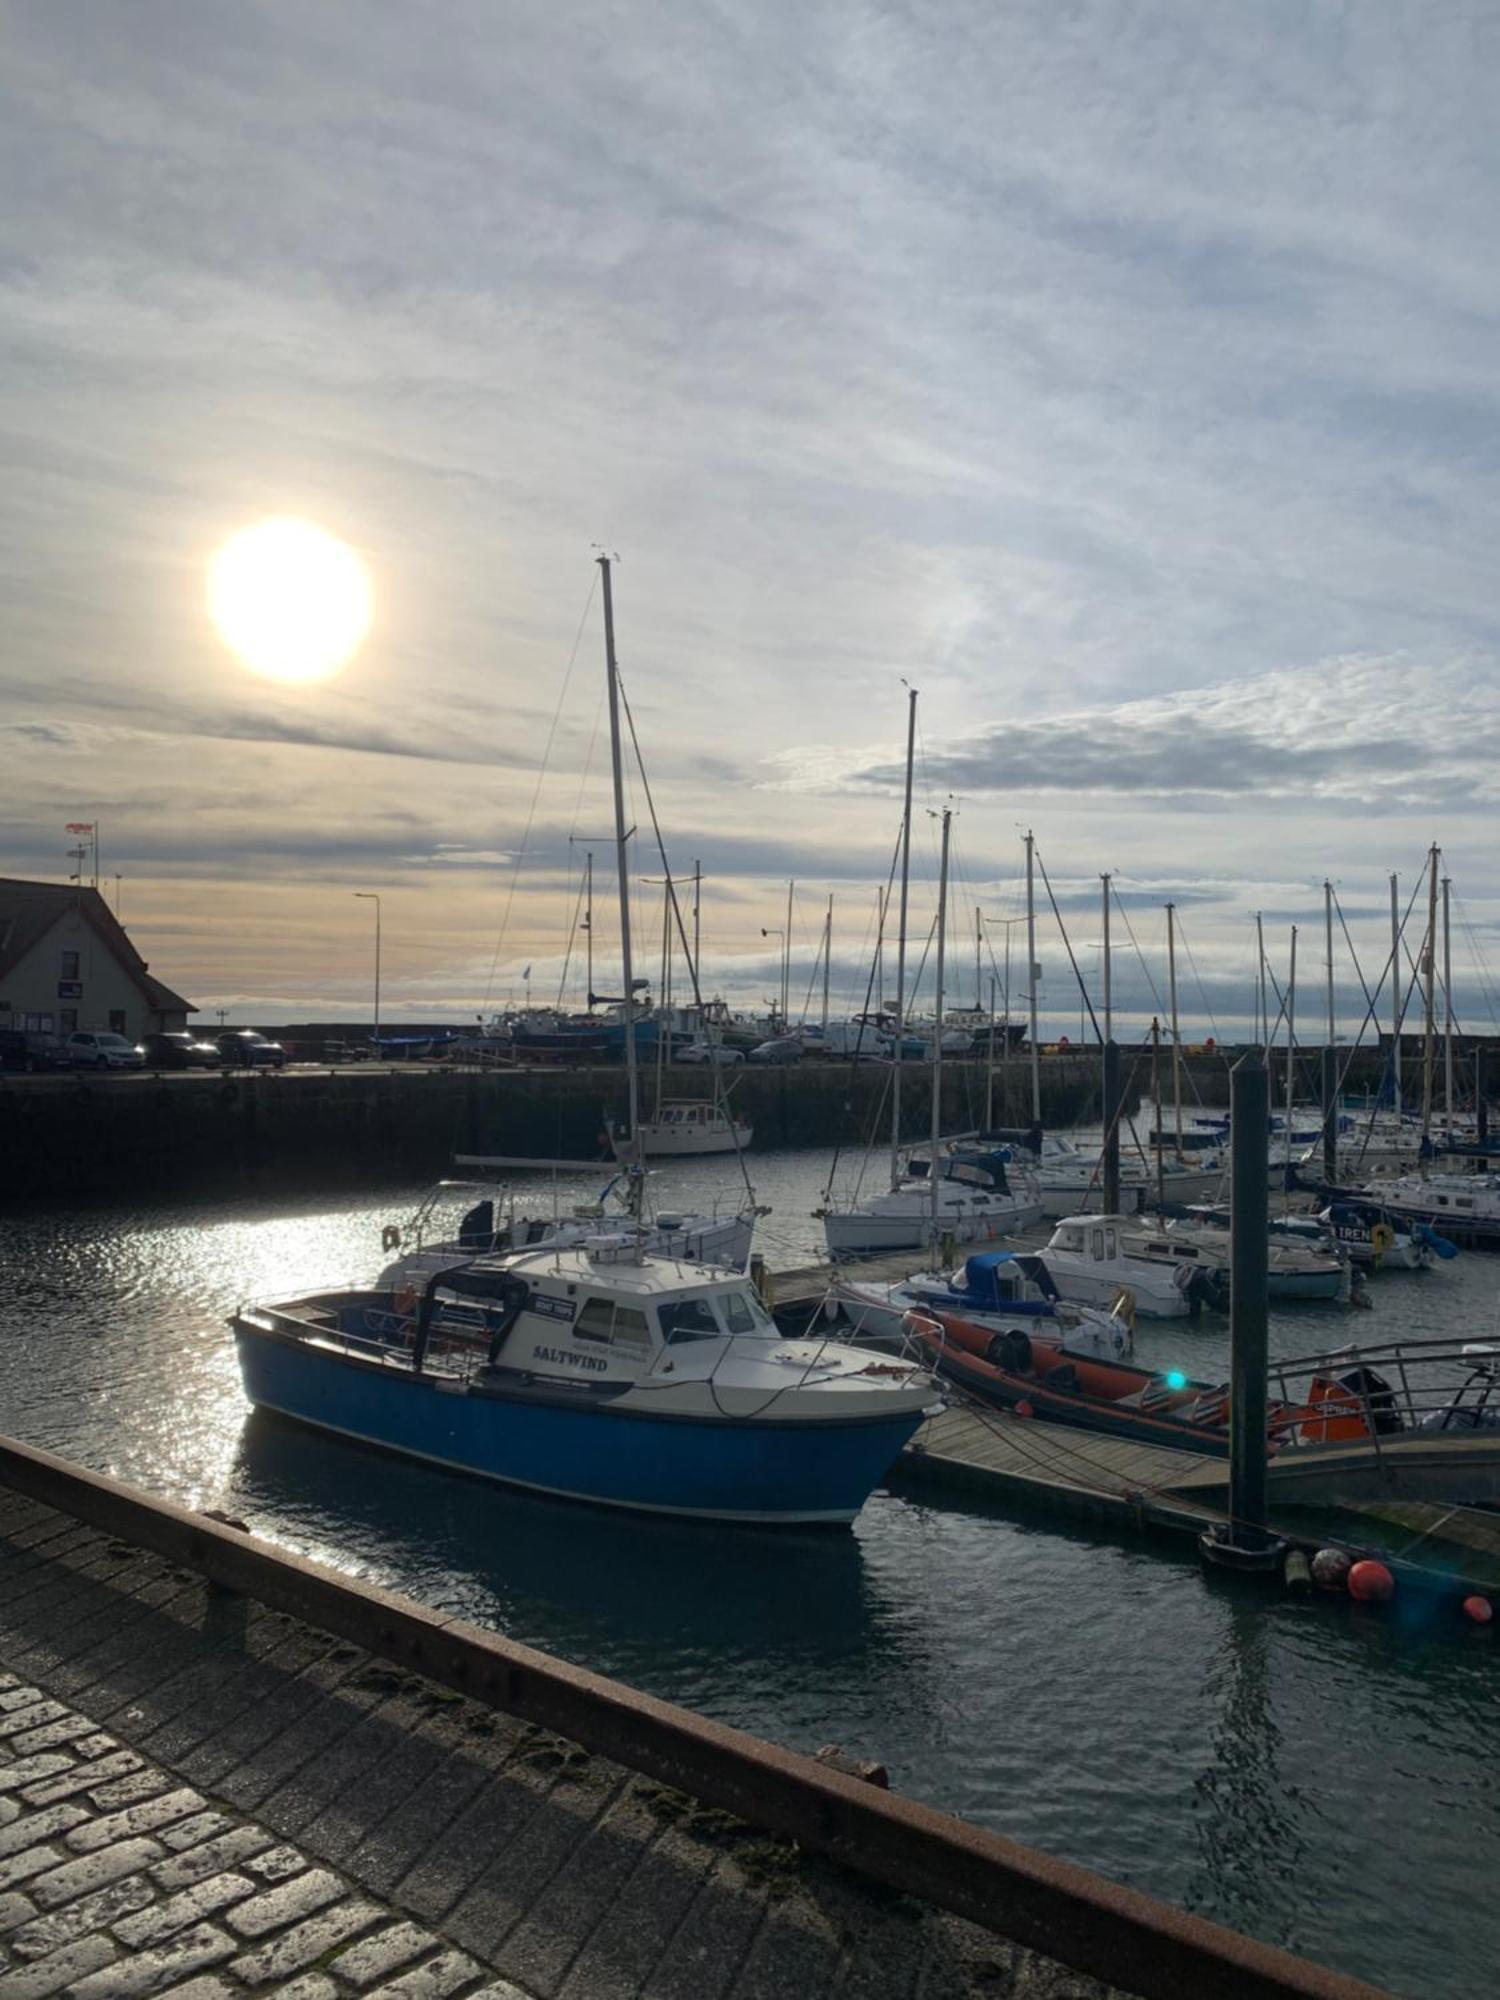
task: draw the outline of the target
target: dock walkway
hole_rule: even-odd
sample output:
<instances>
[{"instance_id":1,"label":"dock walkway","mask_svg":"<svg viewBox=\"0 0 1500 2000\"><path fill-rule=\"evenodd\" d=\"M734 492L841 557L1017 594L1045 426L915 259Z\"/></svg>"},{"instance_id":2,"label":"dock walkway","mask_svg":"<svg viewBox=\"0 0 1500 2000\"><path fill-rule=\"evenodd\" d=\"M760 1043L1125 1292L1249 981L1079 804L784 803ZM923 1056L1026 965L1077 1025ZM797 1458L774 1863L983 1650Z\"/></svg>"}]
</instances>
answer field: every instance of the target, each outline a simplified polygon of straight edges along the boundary
<instances>
[{"instance_id":1,"label":"dock walkway","mask_svg":"<svg viewBox=\"0 0 1500 2000\"><path fill-rule=\"evenodd\" d=\"M132 2000L161 1993L211 2000L282 1990L306 2000L763 2000L1121 2000L1121 1995L1368 2000L1373 1990L877 1787L280 1551L241 1529L181 1510L9 1440L0 1446L0 2000Z\"/></svg>"}]
</instances>

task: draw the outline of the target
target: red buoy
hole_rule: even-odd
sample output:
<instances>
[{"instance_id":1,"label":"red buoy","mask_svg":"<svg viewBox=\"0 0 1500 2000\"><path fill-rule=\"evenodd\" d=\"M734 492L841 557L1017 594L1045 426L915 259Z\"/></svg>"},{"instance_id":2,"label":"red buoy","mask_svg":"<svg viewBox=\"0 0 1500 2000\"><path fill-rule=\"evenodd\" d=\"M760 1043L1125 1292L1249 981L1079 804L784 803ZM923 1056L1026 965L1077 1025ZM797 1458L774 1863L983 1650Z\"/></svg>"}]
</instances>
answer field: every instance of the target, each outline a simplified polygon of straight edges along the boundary
<instances>
[{"instance_id":1,"label":"red buoy","mask_svg":"<svg viewBox=\"0 0 1500 2000\"><path fill-rule=\"evenodd\" d=\"M1034 1417L1034 1408L1028 1399L1022 1398L1014 1406L1014 1413L1017 1417L1026 1418Z\"/></svg>"},{"instance_id":2,"label":"red buoy","mask_svg":"<svg viewBox=\"0 0 1500 2000\"><path fill-rule=\"evenodd\" d=\"M1370 1559L1364 1559L1354 1564L1348 1575L1349 1593L1356 1601L1382 1603L1391 1600L1395 1590L1395 1578L1385 1563Z\"/></svg>"},{"instance_id":3,"label":"red buoy","mask_svg":"<svg viewBox=\"0 0 1500 2000\"><path fill-rule=\"evenodd\" d=\"M1481 1626L1489 1625L1493 1616L1493 1609L1489 1599L1481 1594L1475 1593L1464 1598L1462 1607L1464 1615L1472 1622Z\"/></svg>"}]
</instances>

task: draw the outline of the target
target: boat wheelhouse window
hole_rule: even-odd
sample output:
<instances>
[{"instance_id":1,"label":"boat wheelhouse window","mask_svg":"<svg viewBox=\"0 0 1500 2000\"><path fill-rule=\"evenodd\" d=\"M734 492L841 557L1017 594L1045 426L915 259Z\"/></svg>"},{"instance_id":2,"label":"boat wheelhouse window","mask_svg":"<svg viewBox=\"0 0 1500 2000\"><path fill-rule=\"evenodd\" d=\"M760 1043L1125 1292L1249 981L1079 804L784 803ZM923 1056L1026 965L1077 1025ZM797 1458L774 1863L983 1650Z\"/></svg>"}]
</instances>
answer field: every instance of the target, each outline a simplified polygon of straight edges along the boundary
<instances>
[{"instance_id":1,"label":"boat wheelhouse window","mask_svg":"<svg viewBox=\"0 0 1500 2000\"><path fill-rule=\"evenodd\" d=\"M729 1331L733 1334L759 1333L776 1335L778 1330L756 1294L752 1291L737 1291L719 1295L719 1302Z\"/></svg>"},{"instance_id":2,"label":"boat wheelhouse window","mask_svg":"<svg viewBox=\"0 0 1500 2000\"><path fill-rule=\"evenodd\" d=\"M671 1301L658 1307L658 1319L664 1339L670 1344L720 1336L722 1331L714 1314L711 1301L703 1296Z\"/></svg>"},{"instance_id":3,"label":"boat wheelhouse window","mask_svg":"<svg viewBox=\"0 0 1500 2000\"><path fill-rule=\"evenodd\" d=\"M1102 1260L1105 1254L1104 1243L1104 1231L1098 1227L1090 1231L1090 1255L1097 1260Z\"/></svg>"},{"instance_id":4,"label":"boat wheelhouse window","mask_svg":"<svg viewBox=\"0 0 1500 2000\"><path fill-rule=\"evenodd\" d=\"M574 1333L577 1338L605 1343L610 1341L615 1307L609 1298L590 1297L586 1299L574 1322Z\"/></svg>"},{"instance_id":5,"label":"boat wheelhouse window","mask_svg":"<svg viewBox=\"0 0 1500 2000\"><path fill-rule=\"evenodd\" d=\"M1064 1228L1058 1230L1054 1240L1059 1248L1077 1251L1083 1249L1083 1231L1078 1228Z\"/></svg>"},{"instance_id":6,"label":"boat wheelhouse window","mask_svg":"<svg viewBox=\"0 0 1500 2000\"><path fill-rule=\"evenodd\" d=\"M612 1332L612 1343L628 1346L637 1346L645 1350L650 1344L650 1335L646 1315L643 1310L620 1304L616 1304Z\"/></svg>"},{"instance_id":7,"label":"boat wheelhouse window","mask_svg":"<svg viewBox=\"0 0 1500 2000\"><path fill-rule=\"evenodd\" d=\"M1106 1255L1111 1260L1116 1259L1119 1254L1117 1232L1112 1228L1106 1231Z\"/></svg>"}]
</instances>

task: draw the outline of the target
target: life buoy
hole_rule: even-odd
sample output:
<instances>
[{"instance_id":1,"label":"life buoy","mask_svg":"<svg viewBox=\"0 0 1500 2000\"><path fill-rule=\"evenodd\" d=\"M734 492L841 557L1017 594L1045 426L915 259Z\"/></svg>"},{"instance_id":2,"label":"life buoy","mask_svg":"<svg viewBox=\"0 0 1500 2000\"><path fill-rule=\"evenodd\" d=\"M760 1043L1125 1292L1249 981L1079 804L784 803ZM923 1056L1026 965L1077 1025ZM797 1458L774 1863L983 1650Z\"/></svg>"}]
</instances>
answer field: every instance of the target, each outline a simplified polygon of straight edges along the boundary
<instances>
[{"instance_id":1,"label":"life buoy","mask_svg":"<svg viewBox=\"0 0 1500 2000\"><path fill-rule=\"evenodd\" d=\"M382 1230L381 1241L383 1251L389 1251L399 1248L401 1241L401 1230L396 1224L386 1224Z\"/></svg>"},{"instance_id":2,"label":"life buoy","mask_svg":"<svg viewBox=\"0 0 1500 2000\"><path fill-rule=\"evenodd\" d=\"M1370 1241L1377 1254L1382 1256L1391 1250L1395 1243L1395 1232L1391 1224L1380 1220L1372 1226L1370 1233Z\"/></svg>"}]
</instances>

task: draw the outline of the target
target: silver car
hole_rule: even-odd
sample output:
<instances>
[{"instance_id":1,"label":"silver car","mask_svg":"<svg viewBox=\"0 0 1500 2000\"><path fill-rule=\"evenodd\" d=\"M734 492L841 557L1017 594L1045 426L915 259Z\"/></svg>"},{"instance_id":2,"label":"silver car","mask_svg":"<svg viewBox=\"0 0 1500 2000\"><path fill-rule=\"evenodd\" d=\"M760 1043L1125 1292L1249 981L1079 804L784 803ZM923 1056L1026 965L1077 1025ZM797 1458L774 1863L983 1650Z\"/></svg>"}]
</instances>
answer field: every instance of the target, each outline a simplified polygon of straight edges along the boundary
<instances>
[{"instance_id":1,"label":"silver car","mask_svg":"<svg viewBox=\"0 0 1500 2000\"><path fill-rule=\"evenodd\" d=\"M144 1051L121 1034L101 1031L75 1031L68 1036L65 1045L70 1066L109 1069L141 1068L144 1064Z\"/></svg>"}]
</instances>

